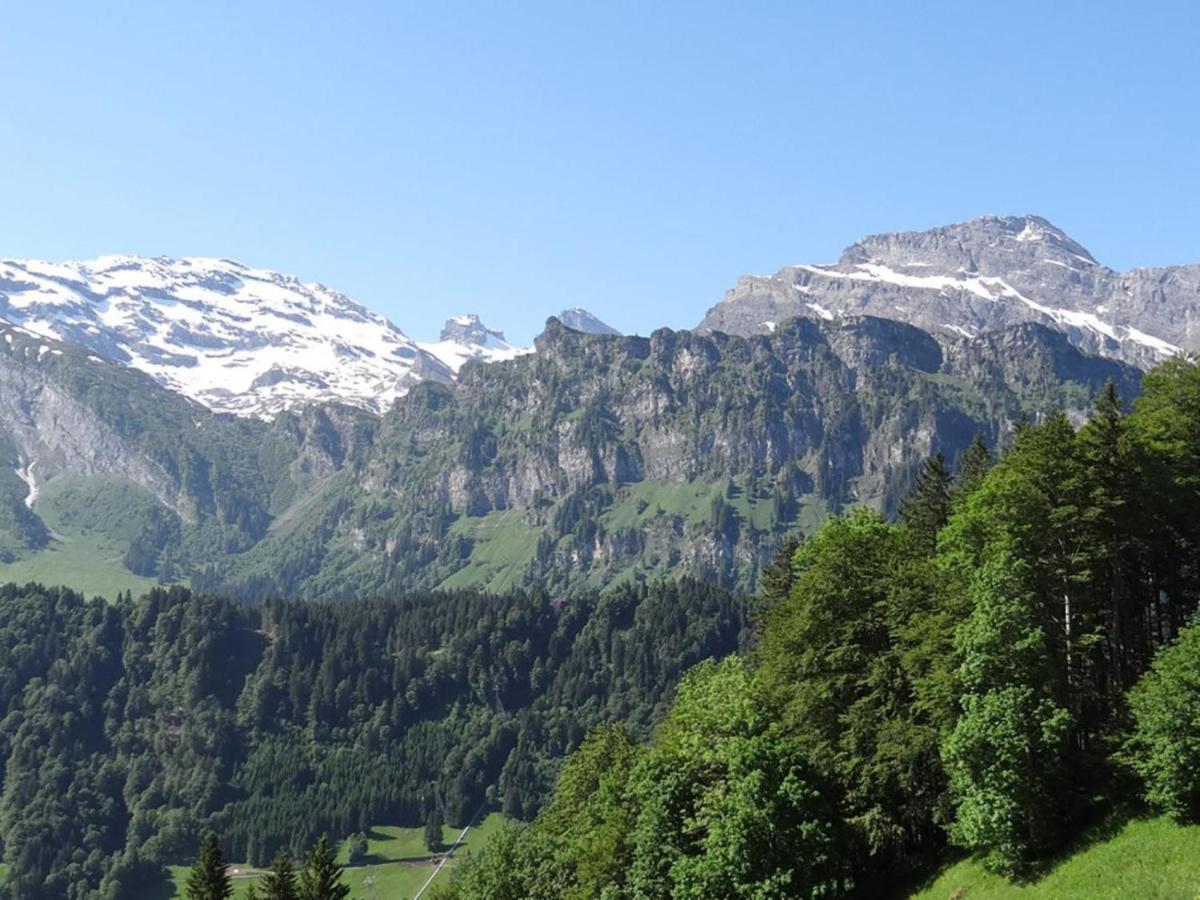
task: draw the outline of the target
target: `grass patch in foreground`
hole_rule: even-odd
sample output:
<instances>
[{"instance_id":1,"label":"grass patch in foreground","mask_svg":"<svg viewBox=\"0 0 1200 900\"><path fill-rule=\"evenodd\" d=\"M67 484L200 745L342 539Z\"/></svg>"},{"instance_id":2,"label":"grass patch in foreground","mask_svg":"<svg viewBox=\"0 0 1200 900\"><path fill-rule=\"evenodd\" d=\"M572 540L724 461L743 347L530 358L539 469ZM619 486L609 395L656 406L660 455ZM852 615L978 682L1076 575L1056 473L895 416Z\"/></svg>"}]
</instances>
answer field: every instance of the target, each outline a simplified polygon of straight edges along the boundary
<instances>
[{"instance_id":1,"label":"grass patch in foreground","mask_svg":"<svg viewBox=\"0 0 1200 900\"><path fill-rule=\"evenodd\" d=\"M1130 820L1111 835L1100 834L1095 840L1050 867L1043 876L1028 884L1012 884L985 871L979 862L971 858L950 865L910 897L916 900L1058 900L1065 898L1152 900L1196 900L1200 895L1200 826L1181 826L1164 817Z\"/></svg>"}]
</instances>

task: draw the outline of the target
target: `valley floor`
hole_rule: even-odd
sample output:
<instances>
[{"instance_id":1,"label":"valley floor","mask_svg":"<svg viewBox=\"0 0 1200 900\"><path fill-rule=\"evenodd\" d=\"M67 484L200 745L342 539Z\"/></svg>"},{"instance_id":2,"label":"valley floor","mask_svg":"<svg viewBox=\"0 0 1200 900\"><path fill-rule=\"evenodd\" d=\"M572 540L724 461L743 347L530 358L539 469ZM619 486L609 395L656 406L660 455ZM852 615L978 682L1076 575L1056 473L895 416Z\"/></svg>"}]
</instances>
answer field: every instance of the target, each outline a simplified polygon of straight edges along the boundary
<instances>
[{"instance_id":1,"label":"valley floor","mask_svg":"<svg viewBox=\"0 0 1200 900\"><path fill-rule=\"evenodd\" d=\"M423 844L424 828L377 826L368 831L368 853L364 862L353 866L348 865L344 846L339 848L339 862L346 867L342 881L351 888L351 896L368 900L404 900L414 897L434 872L441 855L428 853ZM438 874L431 888L451 876L455 864L481 851L489 837L503 821L499 814L491 814L469 830L454 856ZM170 866L171 882L146 888L135 900L165 900L184 897L189 866ZM247 866L234 864L234 900L241 900L257 878L257 871ZM442 840L447 847L459 837L461 829L445 827Z\"/></svg>"},{"instance_id":2,"label":"valley floor","mask_svg":"<svg viewBox=\"0 0 1200 900\"><path fill-rule=\"evenodd\" d=\"M1089 900L1195 900L1200 894L1200 826L1180 826L1163 817L1130 820L1115 828L1099 829L1081 850L1057 862L1039 878L1027 884L1015 885L989 873L975 860L963 860L945 868L923 887L907 895L912 900L1061 900L1065 898L1085 898Z\"/></svg>"}]
</instances>

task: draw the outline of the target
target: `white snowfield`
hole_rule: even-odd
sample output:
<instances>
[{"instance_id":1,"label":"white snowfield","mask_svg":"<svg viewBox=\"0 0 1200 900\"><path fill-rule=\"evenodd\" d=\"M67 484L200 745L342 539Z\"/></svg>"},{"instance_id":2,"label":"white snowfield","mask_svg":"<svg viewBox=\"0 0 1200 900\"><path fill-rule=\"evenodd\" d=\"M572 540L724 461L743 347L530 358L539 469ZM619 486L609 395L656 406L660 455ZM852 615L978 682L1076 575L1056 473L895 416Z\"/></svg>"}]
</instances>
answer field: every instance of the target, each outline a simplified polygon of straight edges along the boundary
<instances>
[{"instance_id":1,"label":"white snowfield","mask_svg":"<svg viewBox=\"0 0 1200 900\"><path fill-rule=\"evenodd\" d=\"M29 260L0 260L0 318L39 335L83 344L98 355L144 371L165 385L217 411L269 419L284 409L316 401L336 400L380 412L421 379L448 381L466 359L507 359L524 351L509 345L474 347L447 340L422 346L388 320L324 285L222 259L107 256L95 260L52 263ZM475 317L455 317L465 324Z\"/></svg>"}]
</instances>

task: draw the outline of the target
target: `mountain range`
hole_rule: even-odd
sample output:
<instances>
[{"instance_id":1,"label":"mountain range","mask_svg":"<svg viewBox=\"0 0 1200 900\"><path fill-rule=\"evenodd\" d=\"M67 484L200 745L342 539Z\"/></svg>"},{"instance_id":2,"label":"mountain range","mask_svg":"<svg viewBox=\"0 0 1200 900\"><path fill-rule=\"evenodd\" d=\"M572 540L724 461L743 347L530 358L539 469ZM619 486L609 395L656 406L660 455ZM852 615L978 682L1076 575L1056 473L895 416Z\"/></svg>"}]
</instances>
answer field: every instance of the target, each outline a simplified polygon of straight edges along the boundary
<instances>
[{"instance_id":1,"label":"mountain range","mask_svg":"<svg viewBox=\"0 0 1200 900\"><path fill-rule=\"evenodd\" d=\"M224 259L111 256L87 262L52 263L30 260L0 260L0 319L40 335L86 346L95 354L150 374L160 383L217 411L268 418L283 410L315 402L344 402L380 413L418 381L450 382L466 360L507 360L524 351L471 315L451 317L437 342L417 343L390 321L326 286ZM574 309L562 314L582 329L617 333L585 311Z\"/></svg>"},{"instance_id":2,"label":"mountain range","mask_svg":"<svg viewBox=\"0 0 1200 900\"><path fill-rule=\"evenodd\" d=\"M1145 368L1179 348L1193 347L1192 324L1200 306L1194 266L1113 274L1044 219L986 219L934 231L863 239L834 266L792 266L769 278L744 278L693 332L660 329L648 337L622 336L582 309L551 318L532 348L518 347L471 315L451 317L436 343L415 342L395 325L329 288L223 260L108 258L91 263L0 262L0 381L0 574L111 590L186 579L196 587L254 598L283 594L331 599L393 592L402 588L537 585L563 592L672 573L698 575L735 588L750 588L785 534L813 529L831 512L862 503L893 513L924 459L939 451L953 460L976 435L1001 445L1019 421L1063 409L1078 422L1106 380L1132 400Z\"/></svg>"}]
</instances>

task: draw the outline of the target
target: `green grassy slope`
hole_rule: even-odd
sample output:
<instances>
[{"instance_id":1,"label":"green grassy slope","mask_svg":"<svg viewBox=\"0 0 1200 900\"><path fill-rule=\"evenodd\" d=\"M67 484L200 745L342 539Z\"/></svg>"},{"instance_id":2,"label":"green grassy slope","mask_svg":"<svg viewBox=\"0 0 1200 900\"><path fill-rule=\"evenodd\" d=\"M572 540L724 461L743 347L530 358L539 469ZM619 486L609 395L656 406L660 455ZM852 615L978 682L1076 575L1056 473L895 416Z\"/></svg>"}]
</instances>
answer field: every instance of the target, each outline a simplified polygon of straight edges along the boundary
<instances>
[{"instance_id":1,"label":"green grassy slope","mask_svg":"<svg viewBox=\"0 0 1200 900\"><path fill-rule=\"evenodd\" d=\"M127 590L137 595L157 584L155 578L137 576L124 565L124 557L148 510L157 506L156 501L145 491L119 479L93 478L89 479L62 479L49 483L38 498L36 512L53 534L44 548L22 553L7 563L0 563L0 582L41 582L48 585L65 585L88 596L100 595L112 600L118 592Z\"/></svg>"},{"instance_id":2,"label":"green grassy slope","mask_svg":"<svg viewBox=\"0 0 1200 900\"><path fill-rule=\"evenodd\" d=\"M1097 833L1084 849L1057 862L1045 874L1028 884L1014 885L986 872L977 861L968 859L949 866L923 887L907 896L915 900L1059 900L1065 898L1144 900L1194 900L1200 896L1200 826L1182 827L1165 818L1130 820L1113 833Z\"/></svg>"},{"instance_id":3,"label":"green grassy slope","mask_svg":"<svg viewBox=\"0 0 1200 900\"><path fill-rule=\"evenodd\" d=\"M64 585L89 596L99 595L111 600L121 591L129 590L136 596L146 591L156 583L155 579L139 577L128 571L121 562L126 548L101 536L76 533L61 535L61 540L53 540L47 548L7 564L0 563L0 582L15 582L21 584L34 581L49 585Z\"/></svg>"}]
</instances>

